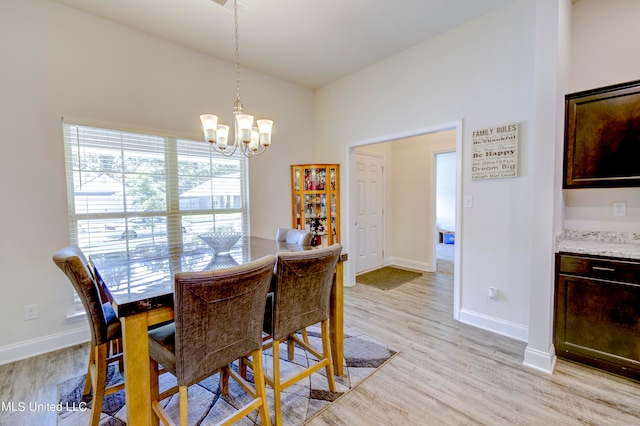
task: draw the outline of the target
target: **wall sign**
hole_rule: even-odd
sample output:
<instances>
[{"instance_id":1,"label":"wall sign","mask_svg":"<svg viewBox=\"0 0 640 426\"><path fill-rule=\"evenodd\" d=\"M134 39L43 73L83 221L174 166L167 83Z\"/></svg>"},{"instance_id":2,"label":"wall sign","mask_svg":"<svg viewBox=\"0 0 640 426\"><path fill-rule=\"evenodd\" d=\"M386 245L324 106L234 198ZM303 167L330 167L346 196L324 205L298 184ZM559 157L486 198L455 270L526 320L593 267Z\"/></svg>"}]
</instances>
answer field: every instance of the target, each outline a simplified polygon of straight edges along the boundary
<instances>
[{"instance_id":1,"label":"wall sign","mask_svg":"<svg viewBox=\"0 0 640 426\"><path fill-rule=\"evenodd\" d=\"M473 145L472 154L472 180L476 180L517 177L518 151L518 123L516 123L479 130L473 131L472 136Z\"/></svg>"}]
</instances>

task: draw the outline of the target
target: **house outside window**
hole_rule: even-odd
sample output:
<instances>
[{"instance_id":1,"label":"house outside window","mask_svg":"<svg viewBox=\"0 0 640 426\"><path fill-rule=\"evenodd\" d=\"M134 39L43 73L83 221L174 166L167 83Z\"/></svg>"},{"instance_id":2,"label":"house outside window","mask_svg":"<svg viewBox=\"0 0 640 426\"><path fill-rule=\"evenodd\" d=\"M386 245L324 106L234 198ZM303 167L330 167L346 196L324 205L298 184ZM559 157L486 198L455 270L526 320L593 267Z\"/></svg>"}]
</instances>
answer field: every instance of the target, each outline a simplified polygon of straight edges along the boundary
<instances>
[{"instance_id":1,"label":"house outside window","mask_svg":"<svg viewBox=\"0 0 640 426\"><path fill-rule=\"evenodd\" d=\"M170 246L181 245L187 250L205 246L197 235L204 232L233 230L248 235L248 186L247 159L239 153L229 157L214 154L207 143L176 138L92 127L65 123L64 128L70 231L71 243L78 245L88 256L116 258L167 252Z\"/></svg>"}]
</instances>

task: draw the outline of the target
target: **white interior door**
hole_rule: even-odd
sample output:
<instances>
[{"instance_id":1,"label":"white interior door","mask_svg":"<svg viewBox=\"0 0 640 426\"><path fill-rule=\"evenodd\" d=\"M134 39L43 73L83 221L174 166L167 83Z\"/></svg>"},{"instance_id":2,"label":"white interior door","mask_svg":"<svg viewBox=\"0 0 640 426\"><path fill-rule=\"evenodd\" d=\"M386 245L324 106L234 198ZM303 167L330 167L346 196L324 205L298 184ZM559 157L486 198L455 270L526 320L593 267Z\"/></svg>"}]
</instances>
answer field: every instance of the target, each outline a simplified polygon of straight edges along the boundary
<instances>
[{"instance_id":1,"label":"white interior door","mask_svg":"<svg viewBox=\"0 0 640 426\"><path fill-rule=\"evenodd\" d=\"M355 177L355 193L357 202L356 209L356 240L357 244L356 267L356 273L382 266L383 260L383 157L375 155L362 153L354 153Z\"/></svg>"}]
</instances>

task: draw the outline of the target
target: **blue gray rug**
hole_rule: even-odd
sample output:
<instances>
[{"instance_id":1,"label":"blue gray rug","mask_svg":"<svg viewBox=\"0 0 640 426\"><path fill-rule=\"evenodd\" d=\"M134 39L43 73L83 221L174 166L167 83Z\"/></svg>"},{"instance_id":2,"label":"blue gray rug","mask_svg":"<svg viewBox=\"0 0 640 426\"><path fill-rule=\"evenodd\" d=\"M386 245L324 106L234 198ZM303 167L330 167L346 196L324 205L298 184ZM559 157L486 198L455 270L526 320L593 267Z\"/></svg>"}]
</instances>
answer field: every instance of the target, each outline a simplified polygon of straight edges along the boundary
<instances>
[{"instance_id":1,"label":"blue gray rug","mask_svg":"<svg viewBox=\"0 0 640 426\"><path fill-rule=\"evenodd\" d=\"M394 356L398 352L383 344L357 332L345 330L344 349L344 374L336 378L337 392L329 392L323 369L319 372L286 389L282 395L284 425L300 425L323 410L338 398L359 384ZM216 374L189 388L189 397L190 425L204 426L216 423L245 402L249 396L232 380L229 381L229 394L225 396L220 395L218 375ZM64 407L71 407L68 411L63 410L58 415L58 426L78 426L88 424L89 410L91 403L90 398L83 400L84 375L64 381L58 385L58 401ZM102 409L100 426L126 426L126 411L124 390L105 397ZM287 377L293 374L299 369L315 362L305 352L296 347L294 361L288 362L286 346L280 348L282 377ZM178 394L161 401L165 408L174 420L178 421ZM123 379L115 365L110 365L108 373L108 382L114 384ZM175 378L170 374L163 374L160 379L161 391L175 385ZM321 347L318 329L308 328L310 343L316 347ZM269 350L264 353L263 361L268 372L272 370L272 354ZM273 392L267 385L267 394L269 398L269 411L273 422ZM256 410L249 418L249 424L260 425L260 419ZM249 381L252 377L249 369Z\"/></svg>"}]
</instances>

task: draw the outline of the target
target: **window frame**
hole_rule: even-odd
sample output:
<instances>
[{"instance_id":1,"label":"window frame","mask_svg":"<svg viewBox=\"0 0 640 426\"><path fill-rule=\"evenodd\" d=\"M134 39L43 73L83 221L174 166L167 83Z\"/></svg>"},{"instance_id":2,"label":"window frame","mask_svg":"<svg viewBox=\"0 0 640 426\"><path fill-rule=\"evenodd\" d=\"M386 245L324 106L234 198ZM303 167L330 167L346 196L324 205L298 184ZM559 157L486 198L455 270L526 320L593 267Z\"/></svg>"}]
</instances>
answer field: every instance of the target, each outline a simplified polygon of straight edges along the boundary
<instances>
[{"instance_id":1,"label":"window frame","mask_svg":"<svg viewBox=\"0 0 640 426\"><path fill-rule=\"evenodd\" d=\"M190 140L176 137L72 123L63 123L63 132L67 186L69 231L71 244L78 245L87 256L116 254L129 257L135 252L137 239L129 236L128 223L134 218L156 224L156 217L164 217L166 238L152 237L148 244L167 248L181 245L188 246L184 239L189 238L189 247L196 249L206 246L196 234L216 229L216 223L232 222L235 230L249 235L249 196L248 159L238 151L231 157L225 157L211 149L206 142ZM163 208L144 211L128 208L126 178L137 174L137 170L127 171L127 159L123 141L111 143L106 141L113 132L118 135L159 138L163 142L161 152L152 148L142 152L141 156L154 154L163 157L165 200ZM114 147L121 146L120 168L114 175L121 173L123 189L122 201L122 211L97 212L89 201L89 195L84 195L85 208L78 205L77 182L84 174L85 180L92 174L98 176L105 174L101 164L92 170L82 164L104 147ZM191 186L200 179L204 184L209 179L211 191L210 207L190 208L193 201L187 200L181 205L181 178L192 181ZM91 235L98 236L99 221L124 221L126 231L122 236L122 241L114 240L113 247L119 247L111 252L106 244L102 249L91 241ZM214 180L233 183L235 175L216 175L214 164L222 170L237 168L239 194L216 195ZM191 175L181 172L181 164L205 163L205 151L210 159L209 175ZM104 141L84 141L79 130L85 130L106 133ZM196 219L202 222L193 222L190 236L185 234L185 219ZM83 309L76 297L76 308ZM213 229L204 229L212 223ZM81 226L86 225L83 233Z\"/></svg>"}]
</instances>

